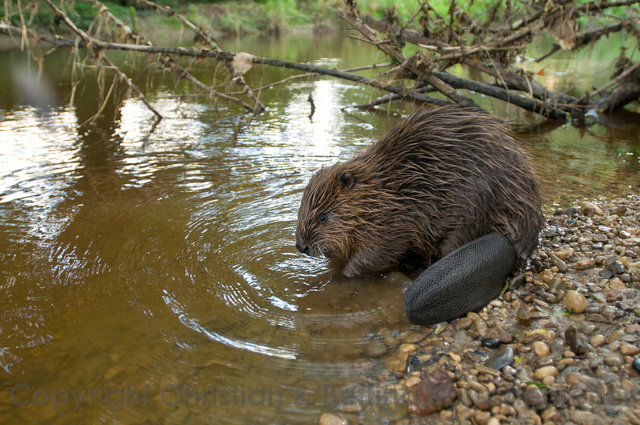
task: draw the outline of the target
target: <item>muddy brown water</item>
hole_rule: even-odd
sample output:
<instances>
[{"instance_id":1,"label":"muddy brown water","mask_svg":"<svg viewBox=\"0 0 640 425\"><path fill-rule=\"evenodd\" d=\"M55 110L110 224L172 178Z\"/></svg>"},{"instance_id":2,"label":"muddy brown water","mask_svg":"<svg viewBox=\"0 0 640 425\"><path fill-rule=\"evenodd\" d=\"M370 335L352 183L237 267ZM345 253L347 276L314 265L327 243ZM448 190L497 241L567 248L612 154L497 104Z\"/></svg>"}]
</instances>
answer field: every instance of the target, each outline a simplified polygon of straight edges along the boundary
<instances>
[{"instance_id":1,"label":"muddy brown water","mask_svg":"<svg viewBox=\"0 0 640 425\"><path fill-rule=\"evenodd\" d=\"M128 97L119 108L107 101L101 118L85 124L101 104L95 71L89 68L74 68L68 51L56 51L45 59L41 86L33 90L37 65L17 49L0 52L0 355L0 423L308 423L350 401L354 392L366 398L360 420L381 423L404 414L389 394L375 394L376 377L384 368L384 359L366 359L362 352L378 329L410 330L402 309L402 291L410 282L397 272L364 279L342 279L336 266L295 252L294 237L298 203L312 170L348 157L370 144L411 110L410 104L366 112L340 108L374 99L378 92L336 80L300 80L260 93L268 111L257 117L245 115L235 106L178 98L189 89L159 74L136 73L136 80L165 118L153 128L149 111L137 100ZM548 209L569 206L575 199L624 196L637 190L640 179L640 122L632 104L629 110L607 117L592 117L582 126L540 120L489 99L476 96L476 101L508 118L534 158ZM301 34L269 40L249 39L224 41L225 49L345 68L384 60L374 49L339 35L319 37ZM580 55L557 54L538 78L556 89L578 93L606 81L623 38L613 38ZM255 67L246 77L254 87L290 75L284 70ZM198 62L190 65L205 80L216 73L216 66ZM87 80L75 87L74 104L68 104L74 73L84 72ZM116 59L144 67L142 58L114 54ZM549 39L532 46L531 57L545 51ZM307 97L312 93L316 109L311 119ZM525 61L524 67L536 73L543 67ZM114 93L123 97L123 87L115 87Z\"/></svg>"}]
</instances>

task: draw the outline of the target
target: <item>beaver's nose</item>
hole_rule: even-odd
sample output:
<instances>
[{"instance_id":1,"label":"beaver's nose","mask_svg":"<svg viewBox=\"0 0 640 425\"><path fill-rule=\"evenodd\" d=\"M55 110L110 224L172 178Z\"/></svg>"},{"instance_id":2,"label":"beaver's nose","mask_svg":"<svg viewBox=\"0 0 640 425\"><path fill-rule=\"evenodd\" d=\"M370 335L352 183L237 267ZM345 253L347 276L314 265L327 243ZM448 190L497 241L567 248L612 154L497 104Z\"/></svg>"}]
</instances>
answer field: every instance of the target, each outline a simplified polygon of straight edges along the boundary
<instances>
[{"instance_id":1,"label":"beaver's nose","mask_svg":"<svg viewBox=\"0 0 640 425\"><path fill-rule=\"evenodd\" d=\"M297 242L296 245L296 247L301 253L306 254L308 255L309 251L309 247L304 245L299 242Z\"/></svg>"}]
</instances>

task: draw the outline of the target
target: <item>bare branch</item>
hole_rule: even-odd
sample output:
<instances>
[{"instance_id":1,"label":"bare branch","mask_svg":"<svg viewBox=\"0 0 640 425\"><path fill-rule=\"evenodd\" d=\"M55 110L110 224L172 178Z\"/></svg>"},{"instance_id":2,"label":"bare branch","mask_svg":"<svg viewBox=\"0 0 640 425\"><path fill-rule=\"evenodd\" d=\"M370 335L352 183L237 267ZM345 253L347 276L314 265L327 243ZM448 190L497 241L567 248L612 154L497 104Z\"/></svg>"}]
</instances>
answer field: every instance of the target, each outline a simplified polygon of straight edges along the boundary
<instances>
[{"instance_id":1,"label":"bare branch","mask_svg":"<svg viewBox=\"0 0 640 425\"><path fill-rule=\"evenodd\" d=\"M117 74L121 81L125 82L128 86L145 105L151 111L156 115L157 119L162 119L162 115L154 108L141 91L128 77L128 76L117 67L103 54L99 54L99 58ZM80 37L89 48L95 45L100 45L94 39L89 36L82 30L77 27L66 14L65 12L60 9L50 0L45 0L52 9L65 23L70 29Z\"/></svg>"}]
</instances>

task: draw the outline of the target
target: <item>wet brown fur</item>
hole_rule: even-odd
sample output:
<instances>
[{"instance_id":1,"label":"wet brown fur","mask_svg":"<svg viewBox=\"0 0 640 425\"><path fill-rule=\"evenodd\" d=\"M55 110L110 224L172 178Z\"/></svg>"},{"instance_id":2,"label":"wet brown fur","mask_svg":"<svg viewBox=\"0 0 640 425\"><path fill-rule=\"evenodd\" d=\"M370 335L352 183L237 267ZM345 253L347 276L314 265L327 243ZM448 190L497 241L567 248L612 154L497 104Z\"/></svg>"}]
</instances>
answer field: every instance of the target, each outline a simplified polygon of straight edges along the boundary
<instances>
[{"instance_id":1,"label":"wet brown fur","mask_svg":"<svg viewBox=\"0 0 640 425\"><path fill-rule=\"evenodd\" d=\"M443 257L457 248L489 233L498 232L509 237L520 256L520 265L538 245L538 234L542 226L541 198L529 158L509 132L496 118L480 111L457 106L419 111L394 128L378 142L353 159L320 170L313 175L303 195L299 212L296 236L298 249L311 255L347 260L343 273L348 277L378 272L396 266L405 256L416 255L426 259Z\"/></svg>"}]
</instances>

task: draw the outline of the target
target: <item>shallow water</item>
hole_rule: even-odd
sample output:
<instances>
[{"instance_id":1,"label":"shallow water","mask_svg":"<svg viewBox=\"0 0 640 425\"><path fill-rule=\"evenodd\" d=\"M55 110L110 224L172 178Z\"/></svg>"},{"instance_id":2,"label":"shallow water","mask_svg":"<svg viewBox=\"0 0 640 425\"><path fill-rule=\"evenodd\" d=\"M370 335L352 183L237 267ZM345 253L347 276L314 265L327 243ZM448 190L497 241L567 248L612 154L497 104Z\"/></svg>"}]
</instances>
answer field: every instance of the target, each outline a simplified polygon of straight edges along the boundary
<instances>
[{"instance_id":1,"label":"shallow water","mask_svg":"<svg viewBox=\"0 0 640 425\"><path fill-rule=\"evenodd\" d=\"M358 417L364 422L383 422L401 415L404 409L390 394L376 394L376 376L385 369L384 359L364 359L363 350L379 329L411 330L402 310L402 293L410 281L399 272L362 280L342 278L336 265L297 254L293 240L299 199L313 169L351 156L396 124L411 106L366 113L342 107L375 99L377 92L334 80L296 81L260 94L268 112L253 118L234 106L179 99L188 89L158 74L149 79L141 72L135 79L165 118L154 128L150 114L140 102L128 98L118 110L110 101L94 124L85 124L101 104L92 69L83 69L89 81L76 87L73 106L67 105L72 83L69 51L58 51L46 58L42 86L35 97L19 82L37 67L18 51L0 52L0 217L0 308L3 318L0 328L0 422L83 423L307 423L351 400L351 392L372 397ZM508 117L534 158L548 207L567 206L575 199L620 196L636 191L640 178L638 116L629 112L608 118L607 126L591 123L581 127L544 122L482 97L476 100ZM375 50L339 35L321 38L301 35L273 40L228 40L224 48L344 68L383 60ZM606 59L599 52L570 59L559 55L544 75L578 91L607 79ZM286 71L256 67L246 77L254 87L289 75ZM193 63L194 73L210 79L216 68L208 63ZM312 92L316 109L312 118L307 98ZM143 65L139 58L122 56L118 59ZM565 74L578 61L581 73Z\"/></svg>"}]
</instances>

